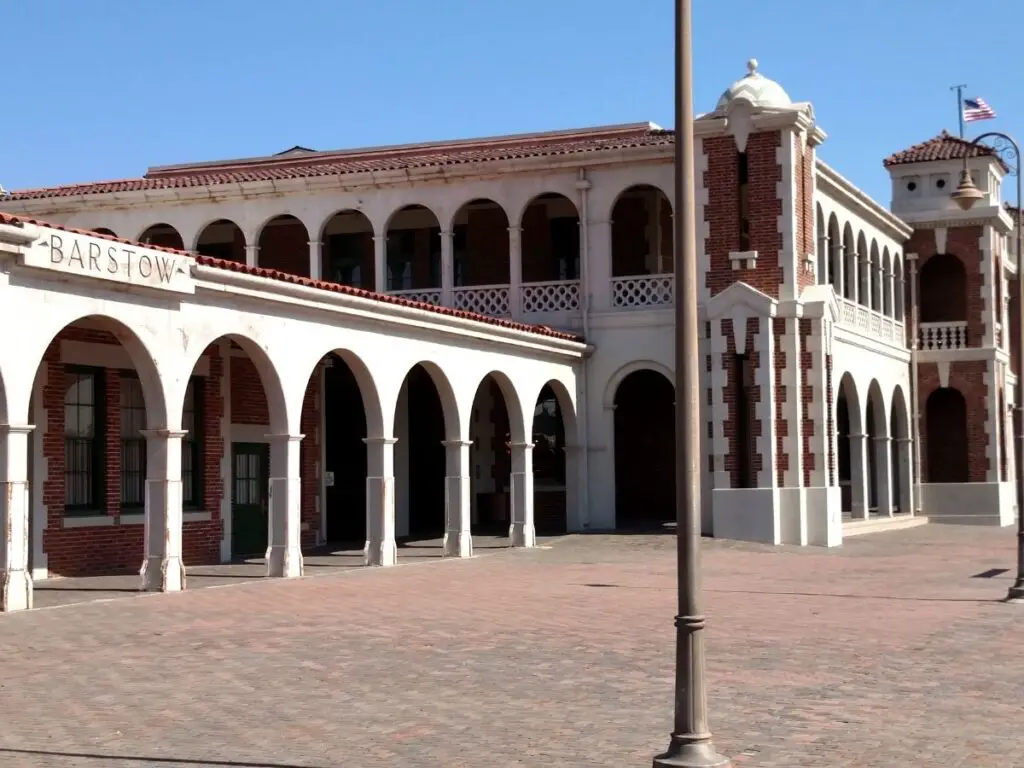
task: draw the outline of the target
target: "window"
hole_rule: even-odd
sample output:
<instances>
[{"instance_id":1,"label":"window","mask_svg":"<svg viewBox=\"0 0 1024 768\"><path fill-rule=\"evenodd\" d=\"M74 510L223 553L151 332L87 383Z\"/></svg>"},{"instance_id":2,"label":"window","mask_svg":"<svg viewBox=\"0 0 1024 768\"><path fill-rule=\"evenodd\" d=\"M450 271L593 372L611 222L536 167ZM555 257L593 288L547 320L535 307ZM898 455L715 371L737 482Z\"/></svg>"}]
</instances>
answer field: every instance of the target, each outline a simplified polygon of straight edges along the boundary
<instances>
[{"instance_id":1,"label":"window","mask_svg":"<svg viewBox=\"0 0 1024 768\"><path fill-rule=\"evenodd\" d=\"M201 507L202 503L201 452L203 425L201 409L203 382L201 378L193 377L187 386L183 410L182 429L187 431L182 440L182 501L184 507L196 509Z\"/></svg>"},{"instance_id":2,"label":"window","mask_svg":"<svg viewBox=\"0 0 1024 768\"><path fill-rule=\"evenodd\" d=\"M65 491L65 511L70 513L94 510L102 508L103 476L103 450L102 369L67 368L65 375L66 387L64 401L65 467L64 471Z\"/></svg>"},{"instance_id":3,"label":"window","mask_svg":"<svg viewBox=\"0 0 1024 768\"><path fill-rule=\"evenodd\" d=\"M739 202L738 206L739 216L739 251L744 252L750 250L749 202L748 176L749 178L748 160L746 152L740 152L738 156L738 192Z\"/></svg>"},{"instance_id":4,"label":"window","mask_svg":"<svg viewBox=\"0 0 1024 768\"><path fill-rule=\"evenodd\" d=\"M579 277L580 236L578 219L574 217L557 217L549 221L552 252L558 271L557 280L575 280Z\"/></svg>"},{"instance_id":5,"label":"window","mask_svg":"<svg viewBox=\"0 0 1024 768\"><path fill-rule=\"evenodd\" d=\"M146 465L146 439L142 432L146 426L145 400L139 379L132 374L122 373L120 380L121 502L121 508L142 508L145 504Z\"/></svg>"}]
</instances>

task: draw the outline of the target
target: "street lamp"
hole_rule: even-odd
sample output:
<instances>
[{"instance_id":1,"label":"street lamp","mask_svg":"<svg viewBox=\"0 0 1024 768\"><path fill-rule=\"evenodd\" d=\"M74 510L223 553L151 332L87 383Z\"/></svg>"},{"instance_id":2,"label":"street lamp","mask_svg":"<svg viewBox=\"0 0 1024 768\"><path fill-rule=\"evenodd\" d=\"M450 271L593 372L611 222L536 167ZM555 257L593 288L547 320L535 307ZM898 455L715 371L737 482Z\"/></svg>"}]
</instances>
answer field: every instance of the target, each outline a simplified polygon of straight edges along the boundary
<instances>
[{"instance_id":1,"label":"street lamp","mask_svg":"<svg viewBox=\"0 0 1024 768\"><path fill-rule=\"evenodd\" d=\"M1018 431L1017 456L1024 458L1024 401L1022 394L1024 379L1020 366L1024 358L1024 275L1022 271L1022 243L1024 239L1024 225L1022 187L1020 147L1011 136L999 132L988 132L974 139L964 156L964 165L959 184L952 197L962 210L967 211L986 196L974 184L968 168L968 158L971 154L970 149L979 146L984 139L992 139L994 143L988 147L1010 170L1016 177L1016 201L1015 244L1017 264L1018 304L1018 329L1016 346L1018 365L1018 376L1015 394L1015 407L1018 418ZM1017 559L1016 578L1006 597L1007 602L1024 603L1024 481L1024 471L1017 471L1015 480L1017 509ZM1024 470L1024 461L1020 468Z\"/></svg>"},{"instance_id":2,"label":"street lamp","mask_svg":"<svg viewBox=\"0 0 1024 768\"><path fill-rule=\"evenodd\" d=\"M709 732L705 680L704 637L705 618L699 608L700 475L697 469L700 453L698 321L697 308L697 266L691 34L693 0L676 0L675 77L675 214L674 218L675 320L675 382L677 406L675 410L678 613L675 619L676 639L674 724L667 752L654 758L654 768L725 768L732 763L715 751Z\"/></svg>"}]
</instances>

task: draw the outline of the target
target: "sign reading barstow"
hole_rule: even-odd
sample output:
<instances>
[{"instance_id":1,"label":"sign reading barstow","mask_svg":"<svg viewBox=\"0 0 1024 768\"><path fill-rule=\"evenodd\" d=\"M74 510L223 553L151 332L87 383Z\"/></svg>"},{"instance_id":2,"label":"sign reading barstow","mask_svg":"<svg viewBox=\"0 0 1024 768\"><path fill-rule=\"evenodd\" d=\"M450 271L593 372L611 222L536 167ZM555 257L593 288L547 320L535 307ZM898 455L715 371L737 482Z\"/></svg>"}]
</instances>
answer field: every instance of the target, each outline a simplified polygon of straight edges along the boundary
<instances>
[{"instance_id":1,"label":"sign reading barstow","mask_svg":"<svg viewBox=\"0 0 1024 768\"><path fill-rule=\"evenodd\" d=\"M70 275L107 280L142 287L180 293L193 294L195 290L191 275L191 258L182 253L173 253L81 234L43 229L41 238L25 250L22 261L26 266L60 272Z\"/></svg>"}]
</instances>

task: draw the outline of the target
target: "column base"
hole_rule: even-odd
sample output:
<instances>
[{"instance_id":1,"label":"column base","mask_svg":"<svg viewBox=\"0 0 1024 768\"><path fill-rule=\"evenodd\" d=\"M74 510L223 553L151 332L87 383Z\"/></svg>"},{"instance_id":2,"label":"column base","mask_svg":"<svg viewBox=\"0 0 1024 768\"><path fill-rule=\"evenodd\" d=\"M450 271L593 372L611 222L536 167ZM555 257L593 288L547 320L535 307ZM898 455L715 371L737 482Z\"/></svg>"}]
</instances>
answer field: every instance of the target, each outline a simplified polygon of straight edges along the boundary
<instances>
[{"instance_id":1,"label":"column base","mask_svg":"<svg viewBox=\"0 0 1024 768\"><path fill-rule=\"evenodd\" d=\"M455 531L453 532L446 532L443 541L443 557L449 557L467 558L472 557L472 537L470 531Z\"/></svg>"},{"instance_id":2,"label":"column base","mask_svg":"<svg viewBox=\"0 0 1024 768\"><path fill-rule=\"evenodd\" d=\"M1009 588L1007 595L1003 602L1017 604L1024 604L1024 585L1019 586L1016 584Z\"/></svg>"},{"instance_id":3,"label":"column base","mask_svg":"<svg viewBox=\"0 0 1024 768\"><path fill-rule=\"evenodd\" d=\"M393 566L397 564L397 546L394 539L390 539L383 541L367 541L364 548L364 564L367 566L380 566L382 567Z\"/></svg>"},{"instance_id":4,"label":"column base","mask_svg":"<svg viewBox=\"0 0 1024 768\"><path fill-rule=\"evenodd\" d=\"M304 570L304 565L301 551L297 546L279 545L273 545L268 548L266 555L267 565L267 576L277 578L293 578L302 577Z\"/></svg>"},{"instance_id":5,"label":"column base","mask_svg":"<svg viewBox=\"0 0 1024 768\"><path fill-rule=\"evenodd\" d=\"M186 588L186 574L184 564L180 558L165 558L158 555L145 559L140 570L141 583L139 591L177 592Z\"/></svg>"},{"instance_id":6,"label":"column base","mask_svg":"<svg viewBox=\"0 0 1024 768\"><path fill-rule=\"evenodd\" d=\"M674 740L667 753L654 757L653 768L726 768L733 765L729 758L715 752L713 747L709 744L681 744L677 745Z\"/></svg>"},{"instance_id":7,"label":"column base","mask_svg":"<svg viewBox=\"0 0 1024 768\"><path fill-rule=\"evenodd\" d=\"M33 604L33 588L31 576L23 570L0 572L0 612L9 612L32 609Z\"/></svg>"},{"instance_id":8,"label":"column base","mask_svg":"<svg viewBox=\"0 0 1024 768\"><path fill-rule=\"evenodd\" d=\"M513 547L531 548L536 546L536 536L534 526L516 522L510 526L509 537Z\"/></svg>"}]
</instances>

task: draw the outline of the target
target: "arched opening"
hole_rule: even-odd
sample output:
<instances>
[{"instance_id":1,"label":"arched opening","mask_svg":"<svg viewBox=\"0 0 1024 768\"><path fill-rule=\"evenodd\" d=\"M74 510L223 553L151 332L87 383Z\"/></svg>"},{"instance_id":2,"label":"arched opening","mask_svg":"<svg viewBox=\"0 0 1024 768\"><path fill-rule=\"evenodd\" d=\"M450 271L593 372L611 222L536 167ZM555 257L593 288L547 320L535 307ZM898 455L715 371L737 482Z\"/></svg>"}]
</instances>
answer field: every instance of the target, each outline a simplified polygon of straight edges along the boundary
<instances>
[{"instance_id":1,"label":"arched opening","mask_svg":"<svg viewBox=\"0 0 1024 768\"><path fill-rule=\"evenodd\" d=\"M832 267L828 246L829 242L829 234L826 228L826 223L821 205L817 203L816 208L815 222L817 237L817 283L822 284L829 284L833 282Z\"/></svg>"},{"instance_id":2,"label":"arched opening","mask_svg":"<svg viewBox=\"0 0 1024 768\"><path fill-rule=\"evenodd\" d=\"M116 233L112 230L108 228L104 227L99 227L97 228L93 228L91 231L99 235L103 235L111 237L118 237Z\"/></svg>"},{"instance_id":3,"label":"arched opening","mask_svg":"<svg viewBox=\"0 0 1024 768\"><path fill-rule=\"evenodd\" d=\"M559 298L550 308L567 301L566 308L575 308L578 304L578 289L580 274L580 236L579 214L573 202L562 194L546 193L533 199L523 212L521 223L521 273L524 295L531 298L524 302L524 310L527 305L535 311L548 305L539 299L546 291Z\"/></svg>"},{"instance_id":4,"label":"arched opening","mask_svg":"<svg viewBox=\"0 0 1024 768\"><path fill-rule=\"evenodd\" d=\"M569 445L575 445L575 418L571 411L571 402L563 387L550 381L540 391L533 412L532 424L534 495L535 530L538 536L562 534L566 532L571 502L569 492L575 481L575 456L571 471L566 449Z\"/></svg>"},{"instance_id":5,"label":"arched opening","mask_svg":"<svg viewBox=\"0 0 1024 768\"><path fill-rule=\"evenodd\" d=\"M902 323L906 322L904 306L906 305L904 299L906 289L903 272L902 260L899 254L894 254L893 261L893 281L894 285L893 294L893 315L896 321Z\"/></svg>"},{"instance_id":6,"label":"arched opening","mask_svg":"<svg viewBox=\"0 0 1024 768\"><path fill-rule=\"evenodd\" d=\"M239 263L246 263L246 242L244 234L239 226L232 221L225 219L219 219L209 224L201 230L197 238L194 250L201 255Z\"/></svg>"},{"instance_id":7,"label":"arched opening","mask_svg":"<svg viewBox=\"0 0 1024 768\"><path fill-rule=\"evenodd\" d=\"M863 443L859 397L851 374L847 373L843 375L839 385L836 403L836 438L838 481L841 491L841 506L844 516L853 517L856 502L862 502L859 489L863 487L863 464L858 460L862 457Z\"/></svg>"},{"instance_id":8,"label":"arched opening","mask_svg":"<svg viewBox=\"0 0 1024 768\"><path fill-rule=\"evenodd\" d=\"M158 223L149 227L139 235L138 241L144 244L173 249L181 250L185 250L184 242L181 236L174 227L165 223Z\"/></svg>"},{"instance_id":9,"label":"arched opening","mask_svg":"<svg viewBox=\"0 0 1024 768\"><path fill-rule=\"evenodd\" d=\"M893 317L893 293L894 283L891 258L887 246L882 253L882 272L883 294L882 311L886 316Z\"/></svg>"},{"instance_id":10,"label":"arched opening","mask_svg":"<svg viewBox=\"0 0 1024 768\"><path fill-rule=\"evenodd\" d=\"M877 241L872 240L870 246L869 255L870 261L871 295L870 305L871 309L877 312L881 312L883 305L883 267Z\"/></svg>"},{"instance_id":11,"label":"arched opening","mask_svg":"<svg viewBox=\"0 0 1024 768\"><path fill-rule=\"evenodd\" d=\"M509 221L505 210L491 199L477 199L463 205L453 218L452 236L453 285L457 289L475 287L508 287L510 280Z\"/></svg>"},{"instance_id":12,"label":"arched opening","mask_svg":"<svg viewBox=\"0 0 1024 768\"><path fill-rule=\"evenodd\" d=\"M848 300L856 302L859 298L859 261L855 239L851 225L847 223L844 228L843 233L844 280L843 291L843 297Z\"/></svg>"},{"instance_id":13,"label":"arched opening","mask_svg":"<svg viewBox=\"0 0 1024 768\"><path fill-rule=\"evenodd\" d=\"M947 387L939 387L927 397L925 412L925 439L927 462L926 474L928 483L965 483L969 480L968 461L967 411L965 398L958 390Z\"/></svg>"},{"instance_id":14,"label":"arched opening","mask_svg":"<svg viewBox=\"0 0 1024 768\"><path fill-rule=\"evenodd\" d=\"M829 215L828 226L829 268L829 282L833 287L837 296L841 298L844 296L844 282L845 266L843 262L844 254L842 236L837 217L834 213Z\"/></svg>"},{"instance_id":15,"label":"arched opening","mask_svg":"<svg viewBox=\"0 0 1024 768\"><path fill-rule=\"evenodd\" d=\"M502 545L506 545L511 523L511 444L523 440L522 427L518 429L519 435L513 435L512 423L523 424L522 416L515 392L508 380L492 373L485 377L477 389L472 407L470 428L471 452L471 528L475 548L481 545L477 537L496 537L502 539Z\"/></svg>"},{"instance_id":16,"label":"arched opening","mask_svg":"<svg viewBox=\"0 0 1024 768\"><path fill-rule=\"evenodd\" d=\"M386 226L386 237L387 291L430 303L439 304L442 281L441 268L441 229L436 215L423 205L411 205L394 212Z\"/></svg>"},{"instance_id":17,"label":"arched opening","mask_svg":"<svg viewBox=\"0 0 1024 768\"><path fill-rule=\"evenodd\" d=\"M888 515L890 511L889 493L890 451L888 436L888 421L885 416L885 407L880 387L877 380L873 380L868 389L865 427L867 459L867 503L868 516Z\"/></svg>"},{"instance_id":18,"label":"arched opening","mask_svg":"<svg viewBox=\"0 0 1024 768\"><path fill-rule=\"evenodd\" d=\"M143 533L146 506L147 450L146 428L166 426L167 413L157 367L149 351L129 327L109 317L90 316L71 323L56 332L37 365L32 400L47 414L30 436L30 453L48 457L41 488L32 487L32 498L44 498L46 521L31 521L30 530L41 531L41 541L32 536L32 552L44 556L51 575L70 576L138 573L144 558ZM60 581L39 584L59 588Z\"/></svg>"},{"instance_id":19,"label":"arched opening","mask_svg":"<svg viewBox=\"0 0 1024 768\"><path fill-rule=\"evenodd\" d=\"M660 372L647 369L631 372L619 383L614 400L614 441L616 504L616 526L621 529L659 526L675 520L675 494L676 486L675 463L674 406L675 394L673 384Z\"/></svg>"},{"instance_id":20,"label":"arched opening","mask_svg":"<svg viewBox=\"0 0 1024 768\"><path fill-rule=\"evenodd\" d=\"M310 238L306 226L295 216L288 214L277 216L266 222L261 229L258 240L258 266L304 277L310 277Z\"/></svg>"},{"instance_id":21,"label":"arched opening","mask_svg":"<svg viewBox=\"0 0 1024 768\"><path fill-rule=\"evenodd\" d=\"M373 225L366 215L356 210L345 210L336 213L328 219L323 228L321 237L322 247L322 278L327 281L369 290L375 290L375 257Z\"/></svg>"},{"instance_id":22,"label":"arched opening","mask_svg":"<svg viewBox=\"0 0 1024 768\"><path fill-rule=\"evenodd\" d=\"M968 346L967 331L967 284L965 267L960 258L951 254L937 254L927 259L921 267L919 275L920 301L919 308L923 348L928 349L959 348Z\"/></svg>"},{"instance_id":23,"label":"arched opening","mask_svg":"<svg viewBox=\"0 0 1024 768\"><path fill-rule=\"evenodd\" d=\"M856 248L858 277L858 303L866 307L871 307L872 299L873 267L867 241L863 231L857 234Z\"/></svg>"},{"instance_id":24,"label":"arched opening","mask_svg":"<svg viewBox=\"0 0 1024 768\"><path fill-rule=\"evenodd\" d=\"M409 542L441 538L445 530L446 513L445 502L446 450L444 443L447 435L445 412L440 391L433 377L424 364L417 364L408 373L400 391L395 417L396 455L396 476L404 477L404 482L400 481L396 501L396 536L406 541L399 544L400 549L407 548Z\"/></svg>"},{"instance_id":25,"label":"arched opening","mask_svg":"<svg viewBox=\"0 0 1024 768\"><path fill-rule=\"evenodd\" d=\"M906 400L901 388L896 386L893 396L890 418L890 433L894 441L892 453L892 493L894 513L913 513L912 495L913 477L913 449L909 433L909 420Z\"/></svg>"},{"instance_id":26,"label":"arched opening","mask_svg":"<svg viewBox=\"0 0 1024 768\"><path fill-rule=\"evenodd\" d=\"M666 195L659 189L650 185L639 185L626 189L616 200L611 213L612 249L612 300L615 307L639 307L671 303L673 284L673 226L672 207Z\"/></svg>"}]
</instances>

